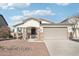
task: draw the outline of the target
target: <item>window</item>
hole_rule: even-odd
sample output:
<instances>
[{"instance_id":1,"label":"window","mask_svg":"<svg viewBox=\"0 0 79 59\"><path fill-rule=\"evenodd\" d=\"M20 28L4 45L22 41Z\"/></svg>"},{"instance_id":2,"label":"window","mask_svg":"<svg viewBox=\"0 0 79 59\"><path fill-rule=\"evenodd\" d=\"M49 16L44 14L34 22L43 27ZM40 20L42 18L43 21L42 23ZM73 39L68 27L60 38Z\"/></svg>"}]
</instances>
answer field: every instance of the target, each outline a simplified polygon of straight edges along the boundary
<instances>
[{"instance_id":1,"label":"window","mask_svg":"<svg viewBox=\"0 0 79 59\"><path fill-rule=\"evenodd\" d=\"M40 23L41 25L41 20Z\"/></svg>"},{"instance_id":2,"label":"window","mask_svg":"<svg viewBox=\"0 0 79 59\"><path fill-rule=\"evenodd\" d=\"M18 32L22 32L22 28L20 27L18 27L17 30Z\"/></svg>"}]
</instances>

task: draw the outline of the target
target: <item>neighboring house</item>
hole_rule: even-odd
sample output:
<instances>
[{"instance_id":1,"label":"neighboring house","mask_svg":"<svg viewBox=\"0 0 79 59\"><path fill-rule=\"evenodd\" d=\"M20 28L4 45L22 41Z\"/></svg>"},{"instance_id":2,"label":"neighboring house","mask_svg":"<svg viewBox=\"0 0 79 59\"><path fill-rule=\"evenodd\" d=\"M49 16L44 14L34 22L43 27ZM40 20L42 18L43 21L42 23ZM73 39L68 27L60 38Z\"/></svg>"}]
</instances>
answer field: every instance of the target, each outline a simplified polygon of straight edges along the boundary
<instances>
[{"instance_id":1,"label":"neighboring house","mask_svg":"<svg viewBox=\"0 0 79 59\"><path fill-rule=\"evenodd\" d=\"M7 38L10 33L9 34L9 29L8 24L2 15L0 15L0 38Z\"/></svg>"},{"instance_id":2,"label":"neighboring house","mask_svg":"<svg viewBox=\"0 0 79 59\"><path fill-rule=\"evenodd\" d=\"M69 38L68 31L67 27L72 25L70 24L64 24L60 23L56 24L53 22L49 21L45 19L37 18L29 18L25 20L21 23L14 25L14 33L16 34L16 38L19 39L29 40L27 39L31 40L29 39L38 40L42 40L46 39L44 40L48 39L46 40L50 39L48 40L53 39L60 39L58 40L62 39L65 40L63 39L68 39ZM35 39L36 38L38 39Z\"/></svg>"},{"instance_id":3,"label":"neighboring house","mask_svg":"<svg viewBox=\"0 0 79 59\"><path fill-rule=\"evenodd\" d=\"M73 16L71 17L70 17L61 22L61 23L66 24L72 24L72 26L68 26L68 32L71 33L72 33L74 39L75 38L79 38L79 16Z\"/></svg>"}]
</instances>

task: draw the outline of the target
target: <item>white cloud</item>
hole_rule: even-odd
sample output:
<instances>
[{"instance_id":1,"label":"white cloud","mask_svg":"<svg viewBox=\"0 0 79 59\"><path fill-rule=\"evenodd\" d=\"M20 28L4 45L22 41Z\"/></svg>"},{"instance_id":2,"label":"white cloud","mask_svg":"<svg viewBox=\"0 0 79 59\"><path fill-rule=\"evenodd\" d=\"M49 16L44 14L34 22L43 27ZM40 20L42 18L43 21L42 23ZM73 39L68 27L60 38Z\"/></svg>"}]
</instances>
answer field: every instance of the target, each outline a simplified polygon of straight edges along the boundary
<instances>
[{"instance_id":1,"label":"white cloud","mask_svg":"<svg viewBox=\"0 0 79 59\"><path fill-rule=\"evenodd\" d=\"M33 11L28 10L24 10L22 11L22 15L17 15L10 18L15 21L17 23L23 21L23 20L29 18L27 17L39 16L51 16L55 15L54 11L53 13L52 10L48 10L47 9L43 10L31 10Z\"/></svg>"},{"instance_id":2,"label":"white cloud","mask_svg":"<svg viewBox=\"0 0 79 59\"><path fill-rule=\"evenodd\" d=\"M0 3L0 8L5 9L7 7L7 3Z\"/></svg>"},{"instance_id":3,"label":"white cloud","mask_svg":"<svg viewBox=\"0 0 79 59\"><path fill-rule=\"evenodd\" d=\"M32 5L29 3L0 3L0 8L5 9L12 9L17 8L21 8Z\"/></svg>"},{"instance_id":4,"label":"white cloud","mask_svg":"<svg viewBox=\"0 0 79 59\"><path fill-rule=\"evenodd\" d=\"M34 15L39 16L51 16L56 14L51 11L53 10L36 10L30 11L28 10L24 10L22 11L23 15L28 16L36 16Z\"/></svg>"},{"instance_id":5,"label":"white cloud","mask_svg":"<svg viewBox=\"0 0 79 59\"><path fill-rule=\"evenodd\" d=\"M27 6L30 6L32 4L30 3L26 3Z\"/></svg>"},{"instance_id":6,"label":"white cloud","mask_svg":"<svg viewBox=\"0 0 79 59\"><path fill-rule=\"evenodd\" d=\"M24 17L20 15L16 15L18 16L13 16L9 18L14 21L14 24L18 24L18 23L22 22L22 20Z\"/></svg>"},{"instance_id":7,"label":"white cloud","mask_svg":"<svg viewBox=\"0 0 79 59\"><path fill-rule=\"evenodd\" d=\"M18 15L16 16L11 17L12 20L17 21L21 20L23 17L23 16Z\"/></svg>"},{"instance_id":8,"label":"white cloud","mask_svg":"<svg viewBox=\"0 0 79 59\"><path fill-rule=\"evenodd\" d=\"M55 4L63 6L67 6L71 3L57 3Z\"/></svg>"},{"instance_id":9,"label":"white cloud","mask_svg":"<svg viewBox=\"0 0 79 59\"><path fill-rule=\"evenodd\" d=\"M13 7L8 8L12 10L16 8Z\"/></svg>"}]
</instances>

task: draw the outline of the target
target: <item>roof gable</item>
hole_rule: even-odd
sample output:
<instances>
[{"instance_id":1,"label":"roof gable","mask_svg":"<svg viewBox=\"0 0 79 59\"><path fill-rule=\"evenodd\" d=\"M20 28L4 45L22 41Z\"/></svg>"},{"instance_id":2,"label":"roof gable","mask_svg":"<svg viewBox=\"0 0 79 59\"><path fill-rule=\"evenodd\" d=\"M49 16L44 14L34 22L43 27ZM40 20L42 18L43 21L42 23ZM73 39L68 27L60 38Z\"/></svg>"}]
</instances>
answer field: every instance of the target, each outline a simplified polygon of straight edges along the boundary
<instances>
[{"instance_id":1,"label":"roof gable","mask_svg":"<svg viewBox=\"0 0 79 59\"><path fill-rule=\"evenodd\" d=\"M29 20L35 20L39 22L42 21L46 21L47 22L54 23L50 21L45 19L39 18L29 18L27 19L26 19L22 22L25 22Z\"/></svg>"},{"instance_id":2,"label":"roof gable","mask_svg":"<svg viewBox=\"0 0 79 59\"><path fill-rule=\"evenodd\" d=\"M2 15L0 15L0 26L8 26L8 24Z\"/></svg>"},{"instance_id":3,"label":"roof gable","mask_svg":"<svg viewBox=\"0 0 79 59\"><path fill-rule=\"evenodd\" d=\"M27 19L26 19L21 23L14 25L14 27L25 23L26 22L32 20L39 21L37 22L43 21L51 23L54 23L45 19L37 18L29 18Z\"/></svg>"}]
</instances>

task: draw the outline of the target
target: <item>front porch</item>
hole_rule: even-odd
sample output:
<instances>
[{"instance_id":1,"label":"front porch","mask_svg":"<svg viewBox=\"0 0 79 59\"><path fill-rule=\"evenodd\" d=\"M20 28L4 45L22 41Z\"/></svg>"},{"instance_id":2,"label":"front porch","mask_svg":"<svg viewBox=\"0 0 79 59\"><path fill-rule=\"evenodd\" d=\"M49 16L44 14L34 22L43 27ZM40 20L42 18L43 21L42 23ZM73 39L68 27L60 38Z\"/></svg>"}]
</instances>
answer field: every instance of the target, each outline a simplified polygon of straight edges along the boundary
<instances>
[{"instance_id":1,"label":"front porch","mask_svg":"<svg viewBox=\"0 0 79 59\"><path fill-rule=\"evenodd\" d=\"M43 32L39 31L42 29L39 27L18 27L17 29L16 38L21 40L34 41L42 41L43 37Z\"/></svg>"}]
</instances>

